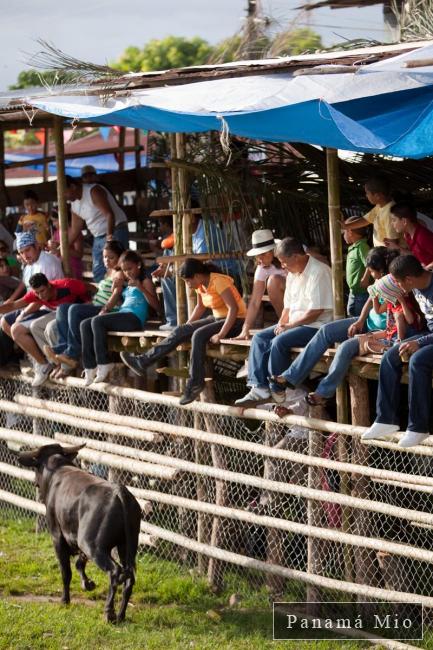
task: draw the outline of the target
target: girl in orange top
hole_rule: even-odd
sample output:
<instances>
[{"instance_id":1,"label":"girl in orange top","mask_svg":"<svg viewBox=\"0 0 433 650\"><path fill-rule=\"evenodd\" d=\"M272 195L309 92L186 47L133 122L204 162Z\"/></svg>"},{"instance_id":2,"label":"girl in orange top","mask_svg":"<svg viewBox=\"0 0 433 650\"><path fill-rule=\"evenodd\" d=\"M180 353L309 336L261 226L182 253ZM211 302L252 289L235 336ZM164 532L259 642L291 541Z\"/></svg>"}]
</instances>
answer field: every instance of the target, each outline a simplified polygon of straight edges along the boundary
<instances>
[{"instance_id":1,"label":"girl in orange top","mask_svg":"<svg viewBox=\"0 0 433 650\"><path fill-rule=\"evenodd\" d=\"M175 328L163 342L157 344L147 353L136 356L128 352L121 353L121 357L126 365L139 375L143 375L148 367L174 349L182 342L191 341L190 366L190 376L183 395L180 400L181 405L188 404L198 397L204 387L205 369L204 361L207 342L217 344L224 338L232 338L241 332L247 309L231 277L220 273L218 268L195 259L187 259L181 267L179 273L189 289L195 290L197 295L197 304L186 324ZM212 315L205 315L210 308Z\"/></svg>"}]
</instances>

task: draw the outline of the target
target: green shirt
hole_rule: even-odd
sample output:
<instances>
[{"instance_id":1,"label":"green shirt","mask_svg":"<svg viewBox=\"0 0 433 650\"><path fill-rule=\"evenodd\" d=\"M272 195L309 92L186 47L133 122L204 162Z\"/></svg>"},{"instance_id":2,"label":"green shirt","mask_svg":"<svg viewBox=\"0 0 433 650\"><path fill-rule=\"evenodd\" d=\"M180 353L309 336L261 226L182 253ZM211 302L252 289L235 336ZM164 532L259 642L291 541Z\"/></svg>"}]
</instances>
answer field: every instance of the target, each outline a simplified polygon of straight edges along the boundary
<instances>
[{"instance_id":1,"label":"green shirt","mask_svg":"<svg viewBox=\"0 0 433 650\"><path fill-rule=\"evenodd\" d=\"M363 238L349 246L347 254L346 265L346 280L351 293L354 295L365 293L366 289L360 286L360 282L365 272L367 255L370 249L365 238Z\"/></svg>"}]
</instances>

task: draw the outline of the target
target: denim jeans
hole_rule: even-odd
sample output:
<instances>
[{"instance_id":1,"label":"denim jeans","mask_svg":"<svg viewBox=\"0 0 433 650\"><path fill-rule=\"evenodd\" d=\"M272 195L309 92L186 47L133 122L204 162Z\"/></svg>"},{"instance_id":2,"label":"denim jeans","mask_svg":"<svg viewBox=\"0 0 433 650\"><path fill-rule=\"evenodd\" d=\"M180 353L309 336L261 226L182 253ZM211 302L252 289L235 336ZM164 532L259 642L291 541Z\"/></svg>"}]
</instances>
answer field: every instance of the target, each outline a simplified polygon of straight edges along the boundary
<instances>
[{"instance_id":1,"label":"denim jeans","mask_svg":"<svg viewBox=\"0 0 433 650\"><path fill-rule=\"evenodd\" d=\"M104 278L106 271L103 261L103 250L106 243L106 235L95 237L94 238L92 250L92 269L94 282L99 282ZM113 230L113 239L117 240L124 246L125 250L129 248L129 233L127 223L122 223Z\"/></svg>"},{"instance_id":2,"label":"denim jeans","mask_svg":"<svg viewBox=\"0 0 433 650\"><path fill-rule=\"evenodd\" d=\"M350 293L347 304L347 313L349 317L359 317L361 313L362 309L370 295L366 292L357 295Z\"/></svg>"},{"instance_id":3,"label":"denim jeans","mask_svg":"<svg viewBox=\"0 0 433 650\"><path fill-rule=\"evenodd\" d=\"M85 369L91 369L96 367L96 365L104 365L108 363L107 337L107 332L112 330L125 331L131 331L142 330L142 324L139 318L131 312L113 312L83 320L80 326L82 345L83 365Z\"/></svg>"},{"instance_id":4,"label":"denim jeans","mask_svg":"<svg viewBox=\"0 0 433 650\"><path fill-rule=\"evenodd\" d=\"M433 344L421 348L411 356L408 364L409 378L408 394L409 408L407 430L420 433L429 433L432 386L433 358ZM396 344L383 355L379 375L379 384L377 398L377 412L376 421L382 423L399 425L398 407L400 398L400 383L402 372L402 362L399 355L399 344ZM405 340L413 340L420 337L421 333L416 334L418 335Z\"/></svg>"},{"instance_id":5,"label":"denim jeans","mask_svg":"<svg viewBox=\"0 0 433 650\"><path fill-rule=\"evenodd\" d=\"M334 321L326 324L319 329L300 355L296 358L288 369L283 374L287 381L294 386L298 386L307 378L311 371L327 349L336 343L340 343L348 340L348 329L350 325L356 321L356 317Z\"/></svg>"},{"instance_id":6,"label":"denim jeans","mask_svg":"<svg viewBox=\"0 0 433 650\"><path fill-rule=\"evenodd\" d=\"M266 389L269 385L269 377L276 375L280 375L287 366L289 361L289 354L290 348L306 345L316 334L317 328L306 326L300 326L284 332L278 335L275 334L275 325L274 325L255 334L252 340L248 362L248 385ZM277 385L276 389L281 390Z\"/></svg>"},{"instance_id":7,"label":"denim jeans","mask_svg":"<svg viewBox=\"0 0 433 650\"><path fill-rule=\"evenodd\" d=\"M216 319L212 316L176 327L171 334L161 342L156 344L146 353L139 357L148 361L155 362L166 355L177 347L181 342L191 341L191 346L189 370L189 380L187 384L187 388L194 386L203 386L205 377L205 361L206 346L212 336L220 331L225 319ZM232 328L227 335L227 338L236 336L241 332L244 321L243 319L237 319Z\"/></svg>"},{"instance_id":8,"label":"denim jeans","mask_svg":"<svg viewBox=\"0 0 433 650\"><path fill-rule=\"evenodd\" d=\"M165 316L167 323L172 326L177 326L176 292L176 282L174 277L161 278L161 286L162 288Z\"/></svg>"},{"instance_id":9,"label":"denim jeans","mask_svg":"<svg viewBox=\"0 0 433 650\"><path fill-rule=\"evenodd\" d=\"M102 306L88 303L84 304L63 304L58 307L56 315L58 334L58 342L54 349L57 354L65 354L74 359L79 359L81 355L81 340L80 325L82 320L97 316Z\"/></svg>"}]
</instances>

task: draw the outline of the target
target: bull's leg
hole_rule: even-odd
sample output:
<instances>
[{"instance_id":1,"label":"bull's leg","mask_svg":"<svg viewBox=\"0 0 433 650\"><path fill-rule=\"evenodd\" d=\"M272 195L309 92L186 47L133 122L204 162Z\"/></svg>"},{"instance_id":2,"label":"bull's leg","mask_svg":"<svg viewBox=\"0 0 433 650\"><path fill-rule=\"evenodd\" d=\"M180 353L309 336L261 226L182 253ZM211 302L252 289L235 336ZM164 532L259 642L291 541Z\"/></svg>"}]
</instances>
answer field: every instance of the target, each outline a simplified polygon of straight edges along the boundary
<instances>
[{"instance_id":1,"label":"bull's leg","mask_svg":"<svg viewBox=\"0 0 433 650\"><path fill-rule=\"evenodd\" d=\"M61 600L63 604L70 604L70 585L72 574L70 563L71 552L67 543L63 537L59 537L61 538L53 540L56 554L60 565L63 584L63 592Z\"/></svg>"},{"instance_id":2,"label":"bull's leg","mask_svg":"<svg viewBox=\"0 0 433 650\"><path fill-rule=\"evenodd\" d=\"M117 621L120 622L124 621L127 607L135 582L135 578L134 569L132 565L131 558L127 557L127 554L125 546L119 544L118 549L119 556L123 569L123 589L121 603L117 617ZM136 548L132 548L132 557L135 557Z\"/></svg>"},{"instance_id":3,"label":"bull's leg","mask_svg":"<svg viewBox=\"0 0 433 650\"><path fill-rule=\"evenodd\" d=\"M81 585L83 589L87 591L91 591L95 589L95 585L94 581L90 580L87 576L85 572L85 568L88 560L84 554L80 552L77 560L75 564L77 570L80 576L81 580Z\"/></svg>"},{"instance_id":4,"label":"bull's leg","mask_svg":"<svg viewBox=\"0 0 433 650\"><path fill-rule=\"evenodd\" d=\"M114 608L114 601L118 585L120 582L122 573L121 568L111 557L109 553L99 549L94 549L94 552L90 555L99 568L109 574L110 579L108 596L105 605L105 613L107 622L116 622L117 620Z\"/></svg>"}]
</instances>

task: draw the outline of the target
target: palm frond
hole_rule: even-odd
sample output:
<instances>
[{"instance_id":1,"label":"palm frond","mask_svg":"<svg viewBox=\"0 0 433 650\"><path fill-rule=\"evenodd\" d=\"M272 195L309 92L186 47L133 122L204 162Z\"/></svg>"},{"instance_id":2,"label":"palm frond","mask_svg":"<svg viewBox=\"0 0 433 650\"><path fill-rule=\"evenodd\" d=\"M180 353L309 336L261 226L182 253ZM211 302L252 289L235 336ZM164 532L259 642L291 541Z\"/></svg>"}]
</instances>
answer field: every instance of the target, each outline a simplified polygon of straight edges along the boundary
<instances>
[{"instance_id":1,"label":"palm frond","mask_svg":"<svg viewBox=\"0 0 433 650\"><path fill-rule=\"evenodd\" d=\"M83 61L65 53L53 44L42 39L38 39L37 42L42 49L29 57L29 63L32 67L55 72L60 79L65 78L70 82L71 78L76 83L93 81L98 80L103 80L107 81L116 79L124 75L124 72L105 66L86 61Z\"/></svg>"}]
</instances>

